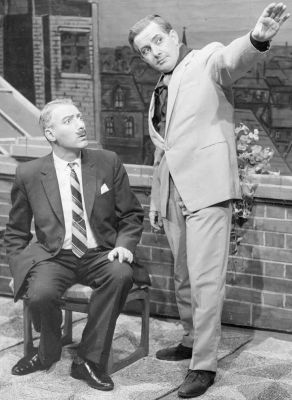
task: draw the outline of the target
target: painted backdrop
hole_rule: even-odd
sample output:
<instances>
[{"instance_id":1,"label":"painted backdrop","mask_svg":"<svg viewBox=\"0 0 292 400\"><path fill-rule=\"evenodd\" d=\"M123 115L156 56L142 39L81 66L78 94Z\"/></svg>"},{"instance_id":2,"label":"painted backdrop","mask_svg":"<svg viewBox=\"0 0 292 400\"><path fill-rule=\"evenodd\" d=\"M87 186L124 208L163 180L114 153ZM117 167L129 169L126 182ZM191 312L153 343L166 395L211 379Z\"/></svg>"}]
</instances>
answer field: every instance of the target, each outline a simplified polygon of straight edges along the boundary
<instances>
[{"instance_id":1,"label":"painted backdrop","mask_svg":"<svg viewBox=\"0 0 292 400\"><path fill-rule=\"evenodd\" d=\"M99 0L99 18L92 18L93 9L87 0L0 0L0 72L5 79L39 108L53 98L65 96L71 97L85 114L89 136L93 144L99 139L103 147L116 151L125 163L153 164L153 147L148 135L147 114L151 94L159 76L149 68L132 52L127 43L128 29L139 19L148 14L157 13L168 19L190 48L199 48L212 41L219 41L226 45L233 39L251 30L260 14L269 1L259 0L143 0ZM259 128L262 145L272 147L275 151L274 164L283 174L292 175L292 17L274 41L266 62L252 69L234 85L235 113L237 123L244 122L251 128ZM98 65L99 81L93 76ZM96 118L98 114L100 124L97 131ZM97 92L100 102L95 101Z\"/></svg>"}]
</instances>

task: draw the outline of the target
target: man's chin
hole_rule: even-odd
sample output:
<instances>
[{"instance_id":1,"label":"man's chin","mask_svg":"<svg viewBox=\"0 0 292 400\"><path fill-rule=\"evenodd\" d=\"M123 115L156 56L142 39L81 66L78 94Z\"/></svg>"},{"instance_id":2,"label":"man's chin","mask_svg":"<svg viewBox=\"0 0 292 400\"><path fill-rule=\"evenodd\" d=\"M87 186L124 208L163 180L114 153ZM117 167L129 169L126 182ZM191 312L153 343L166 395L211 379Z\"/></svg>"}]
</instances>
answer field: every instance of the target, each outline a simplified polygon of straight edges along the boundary
<instances>
[{"instance_id":1,"label":"man's chin","mask_svg":"<svg viewBox=\"0 0 292 400\"><path fill-rule=\"evenodd\" d=\"M88 148L88 141L84 141L84 142L77 144L79 145L74 148L77 150L81 150L86 148L87 146Z\"/></svg>"},{"instance_id":2,"label":"man's chin","mask_svg":"<svg viewBox=\"0 0 292 400\"><path fill-rule=\"evenodd\" d=\"M89 143L87 139L85 139L81 142L80 147L82 148L87 147Z\"/></svg>"},{"instance_id":3,"label":"man's chin","mask_svg":"<svg viewBox=\"0 0 292 400\"><path fill-rule=\"evenodd\" d=\"M166 74L171 72L172 70L173 72L174 67L172 65L162 64L159 69L160 72Z\"/></svg>"}]
</instances>

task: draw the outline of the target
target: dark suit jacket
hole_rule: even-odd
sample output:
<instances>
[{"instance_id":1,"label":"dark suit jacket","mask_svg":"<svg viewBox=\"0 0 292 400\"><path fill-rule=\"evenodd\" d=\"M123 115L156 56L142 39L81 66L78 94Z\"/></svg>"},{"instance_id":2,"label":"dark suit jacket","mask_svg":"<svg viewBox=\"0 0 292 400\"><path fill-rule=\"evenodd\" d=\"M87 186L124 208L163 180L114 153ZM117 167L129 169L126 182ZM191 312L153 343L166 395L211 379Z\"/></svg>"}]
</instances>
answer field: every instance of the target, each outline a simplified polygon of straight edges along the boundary
<instances>
[{"instance_id":1,"label":"dark suit jacket","mask_svg":"<svg viewBox=\"0 0 292 400\"><path fill-rule=\"evenodd\" d=\"M60 195L52 153L44 157L21 164L17 167L15 180L11 194L12 205L4 239L10 267L14 280L14 288L15 302L21 294L20 290L30 269L37 263L54 257L62 248L65 232L64 220ZM110 249L119 246L125 247L133 252L141 236L143 219L143 211L138 201L130 188L127 174L124 167L115 153L104 150L83 150L81 160L84 201L90 224L98 245ZM36 242L31 242L32 237L31 228L32 218L34 218ZM101 195L101 187L105 183L110 190Z\"/></svg>"}]
</instances>

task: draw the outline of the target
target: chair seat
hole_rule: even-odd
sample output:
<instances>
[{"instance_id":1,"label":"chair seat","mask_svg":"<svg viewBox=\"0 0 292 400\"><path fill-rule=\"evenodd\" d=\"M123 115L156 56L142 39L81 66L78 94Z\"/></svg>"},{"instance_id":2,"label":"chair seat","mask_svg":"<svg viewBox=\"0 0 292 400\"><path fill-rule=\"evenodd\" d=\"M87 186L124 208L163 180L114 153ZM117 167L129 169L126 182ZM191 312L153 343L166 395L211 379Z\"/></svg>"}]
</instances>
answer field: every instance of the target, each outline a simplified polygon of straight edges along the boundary
<instances>
[{"instance_id":1,"label":"chair seat","mask_svg":"<svg viewBox=\"0 0 292 400\"><path fill-rule=\"evenodd\" d=\"M93 289L88 286L85 286L81 284L75 284L69 288L65 293L63 297L63 300L71 302L76 302L89 303L93 290ZM129 294L134 292L135 291L146 288L148 286L146 285L138 285L134 284L129 293Z\"/></svg>"},{"instance_id":2,"label":"chair seat","mask_svg":"<svg viewBox=\"0 0 292 400\"><path fill-rule=\"evenodd\" d=\"M89 286L85 286L81 284L76 284L72 286L65 292L65 293L63 297L64 300L69 301L81 301L89 303L91 295L93 290Z\"/></svg>"},{"instance_id":3,"label":"chair seat","mask_svg":"<svg viewBox=\"0 0 292 400\"><path fill-rule=\"evenodd\" d=\"M141 304L138 311L141 317L141 328L140 341L136 349L130 355L119 361L113 362L112 349L110 353L108 369L109 373L112 373L117 371L147 355L149 350L149 314L150 310L148 285L144 283L140 285L134 284L127 296L126 303L133 301L137 301ZM65 315L63 329L62 344L65 345L72 343L72 312L88 313L90 299L93 291L89 286L85 286L81 284L75 284L66 291L62 299L63 299L62 309L65 310ZM24 295L23 299L24 333L24 355L29 354L33 348L32 321L28 306L27 298Z\"/></svg>"}]
</instances>

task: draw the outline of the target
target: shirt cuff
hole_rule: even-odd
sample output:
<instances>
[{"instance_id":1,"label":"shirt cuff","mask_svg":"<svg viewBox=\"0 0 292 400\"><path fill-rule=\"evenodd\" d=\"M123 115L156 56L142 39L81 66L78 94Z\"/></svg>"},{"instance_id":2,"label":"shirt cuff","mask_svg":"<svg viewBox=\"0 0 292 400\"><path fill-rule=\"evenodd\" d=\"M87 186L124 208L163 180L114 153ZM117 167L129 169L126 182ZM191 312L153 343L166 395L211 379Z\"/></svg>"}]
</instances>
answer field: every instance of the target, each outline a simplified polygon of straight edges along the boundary
<instances>
[{"instance_id":1,"label":"shirt cuff","mask_svg":"<svg viewBox=\"0 0 292 400\"><path fill-rule=\"evenodd\" d=\"M257 50L261 52L265 52L265 51L269 50L270 46L270 41L260 42L256 40L252 37L252 31L250 34L250 40L252 44Z\"/></svg>"}]
</instances>

